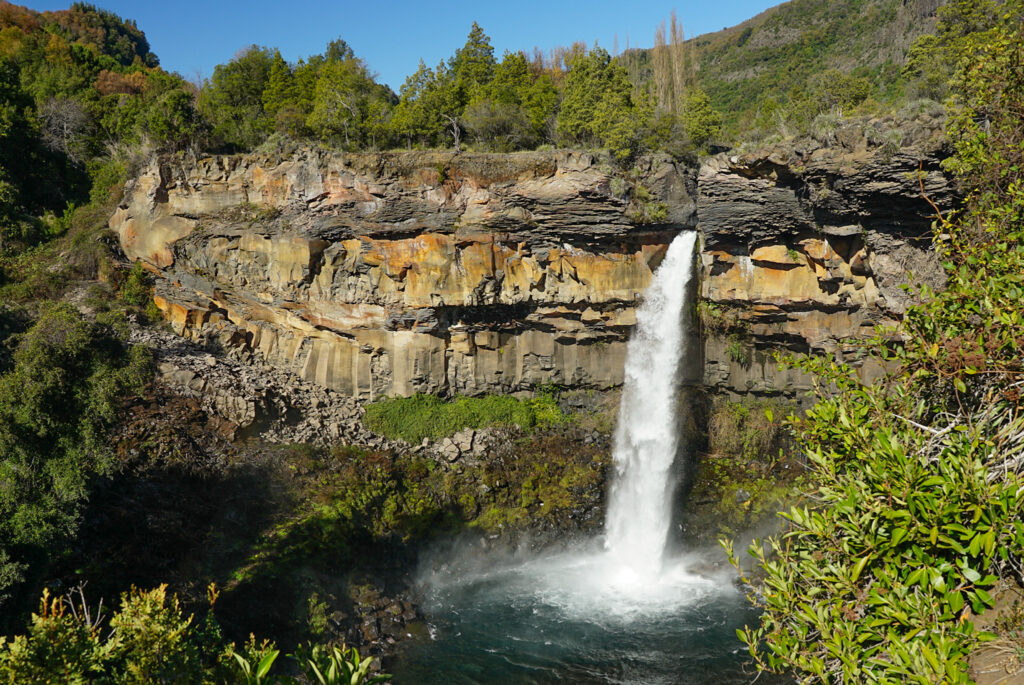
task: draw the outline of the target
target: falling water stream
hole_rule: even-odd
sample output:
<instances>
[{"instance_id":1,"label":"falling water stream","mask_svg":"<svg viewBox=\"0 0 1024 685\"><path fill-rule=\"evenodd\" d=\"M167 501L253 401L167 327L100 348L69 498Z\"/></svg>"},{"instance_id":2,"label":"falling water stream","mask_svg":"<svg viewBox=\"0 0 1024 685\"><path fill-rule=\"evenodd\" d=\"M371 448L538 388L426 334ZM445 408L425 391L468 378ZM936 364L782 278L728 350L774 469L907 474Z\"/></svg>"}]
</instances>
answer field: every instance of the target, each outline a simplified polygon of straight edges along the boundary
<instances>
[{"instance_id":1,"label":"falling water stream","mask_svg":"<svg viewBox=\"0 0 1024 685\"><path fill-rule=\"evenodd\" d=\"M433 625L432 640L406 649L392 669L399 683L465 683L702 683L712 676L718 684L750 682L735 629L756 618L727 576L695 570L704 567L700 552L669 553L669 535L682 446L679 441L678 394L681 368L690 351L684 307L692 298L695 232L685 232L674 240L656 272L637 313L638 325L629 343L619 418L614 445L614 473L603 537L569 551L522 559L460 554L432 566L423 579L424 608Z\"/></svg>"}]
</instances>

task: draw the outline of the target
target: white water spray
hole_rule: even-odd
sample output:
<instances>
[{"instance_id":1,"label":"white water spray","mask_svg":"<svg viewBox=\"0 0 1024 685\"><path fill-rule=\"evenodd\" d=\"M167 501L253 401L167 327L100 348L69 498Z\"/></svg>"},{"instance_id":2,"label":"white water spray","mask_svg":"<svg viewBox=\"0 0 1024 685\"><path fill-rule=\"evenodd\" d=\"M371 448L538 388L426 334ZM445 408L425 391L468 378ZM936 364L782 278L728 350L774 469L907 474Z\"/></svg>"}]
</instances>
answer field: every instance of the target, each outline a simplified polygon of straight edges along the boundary
<instances>
[{"instance_id":1,"label":"white water spray","mask_svg":"<svg viewBox=\"0 0 1024 685\"><path fill-rule=\"evenodd\" d=\"M628 346L624 384L613 455L615 466L603 550L591 544L570 551L498 563L491 556L480 559L480 567L445 571L429 580L435 592L445 593L445 588L484 585L499 604L518 605L524 602L552 609L559 615L580 621L602 624L635 624L677 614L682 608L730 590L731 585L718 577L691 570L702 558L698 551L669 558L666 552L678 474L673 471L679 452L678 392L681 367L689 352L689 337L684 315L685 304L692 300L695 232L686 232L674 239L646 292L637 313L638 322Z\"/></svg>"},{"instance_id":2,"label":"white water spray","mask_svg":"<svg viewBox=\"0 0 1024 685\"><path fill-rule=\"evenodd\" d=\"M686 231L672 242L662 263L656 271L637 314L637 326L628 345L625 376L613 454L615 470L606 522L606 545L611 561L642 577L651 578L660 575L672 517L672 499L678 480L674 468L679 450L677 410L680 366L688 354L688 337L684 319L684 306L690 299L696 233Z\"/></svg>"}]
</instances>

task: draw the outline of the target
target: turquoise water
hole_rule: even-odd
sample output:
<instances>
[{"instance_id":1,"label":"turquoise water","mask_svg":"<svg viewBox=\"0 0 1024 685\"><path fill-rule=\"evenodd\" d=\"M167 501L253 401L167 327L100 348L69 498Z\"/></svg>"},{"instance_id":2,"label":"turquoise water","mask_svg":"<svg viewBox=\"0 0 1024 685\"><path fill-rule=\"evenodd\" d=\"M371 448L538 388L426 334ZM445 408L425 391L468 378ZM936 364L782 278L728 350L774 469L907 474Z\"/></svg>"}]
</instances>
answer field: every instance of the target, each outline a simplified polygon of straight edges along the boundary
<instances>
[{"instance_id":1,"label":"turquoise water","mask_svg":"<svg viewBox=\"0 0 1024 685\"><path fill-rule=\"evenodd\" d=\"M388 668L398 684L461 684L632 683L655 684L697 683L749 683L753 678L744 647L736 638L735 629L758 618L727 574L709 575L689 571L702 562L696 557L682 558L658 570L659 581L615 576L621 570L600 553L572 553L531 560L488 565L478 561L475 568L441 567L424 579L422 603L431 623L433 640L409 645ZM771 682L763 675L758 683Z\"/></svg>"}]
</instances>

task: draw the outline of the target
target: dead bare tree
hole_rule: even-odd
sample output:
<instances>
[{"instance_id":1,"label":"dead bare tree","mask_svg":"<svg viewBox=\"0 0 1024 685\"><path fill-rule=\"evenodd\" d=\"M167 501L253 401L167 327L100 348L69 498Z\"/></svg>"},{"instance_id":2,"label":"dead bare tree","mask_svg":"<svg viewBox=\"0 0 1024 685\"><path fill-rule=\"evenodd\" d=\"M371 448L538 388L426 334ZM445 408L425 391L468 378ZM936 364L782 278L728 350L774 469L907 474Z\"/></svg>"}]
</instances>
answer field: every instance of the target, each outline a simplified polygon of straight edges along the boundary
<instances>
[{"instance_id":1,"label":"dead bare tree","mask_svg":"<svg viewBox=\"0 0 1024 685\"><path fill-rule=\"evenodd\" d=\"M55 97L49 99L42 107L39 114L42 126L42 136L45 145L52 150L61 152L74 162L79 163L84 158L86 151L86 136L90 122L89 116L82 104L75 99L64 97Z\"/></svg>"},{"instance_id":2,"label":"dead bare tree","mask_svg":"<svg viewBox=\"0 0 1024 685\"><path fill-rule=\"evenodd\" d=\"M652 73L655 89L655 99L658 109L664 111L673 111L673 72L670 60L669 49L666 43L666 25L663 20L656 30L654 46L652 52Z\"/></svg>"},{"instance_id":3,"label":"dead bare tree","mask_svg":"<svg viewBox=\"0 0 1024 685\"><path fill-rule=\"evenodd\" d=\"M670 15L671 32L670 37L673 67L674 95L676 102L681 102L686 89L689 84L689 64L683 26L673 9Z\"/></svg>"},{"instance_id":4,"label":"dead bare tree","mask_svg":"<svg viewBox=\"0 0 1024 685\"><path fill-rule=\"evenodd\" d=\"M446 127L453 137L455 150L457 152L461 152L461 140L462 130L458 118L446 114L442 114L443 117L448 120L448 127Z\"/></svg>"}]
</instances>

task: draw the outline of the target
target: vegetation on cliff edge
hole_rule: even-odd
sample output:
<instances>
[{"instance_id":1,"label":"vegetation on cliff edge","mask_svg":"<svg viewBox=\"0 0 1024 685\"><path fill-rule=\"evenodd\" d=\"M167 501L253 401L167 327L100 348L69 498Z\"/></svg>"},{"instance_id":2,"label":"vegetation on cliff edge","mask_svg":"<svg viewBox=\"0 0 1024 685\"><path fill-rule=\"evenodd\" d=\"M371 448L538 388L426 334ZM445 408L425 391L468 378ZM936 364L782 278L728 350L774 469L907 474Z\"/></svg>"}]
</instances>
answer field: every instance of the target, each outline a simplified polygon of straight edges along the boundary
<instances>
[{"instance_id":1,"label":"vegetation on cliff edge","mask_svg":"<svg viewBox=\"0 0 1024 685\"><path fill-rule=\"evenodd\" d=\"M956 154L948 163L969 192L965 210L936 219L936 233L950 282L944 293L922 291L923 303L906 311L902 342L894 345L881 338L869 346L892 371L882 383L865 387L850 368L823 360L803 361L833 391L793 425L812 468L811 504L788 511L789 530L750 548L766 574L753 601L764 609L760 625L739 631L761 669L798 672L802 682L969 682L966 654L990 634L974 631L972 617L993 605L992 590L1001 577L1024 582L1024 496L1020 375L1024 368L1024 322L1019 305L1024 283L1024 67L1024 2L959 0L943 11L938 37L919 43L954 73L949 132Z\"/></svg>"}]
</instances>

